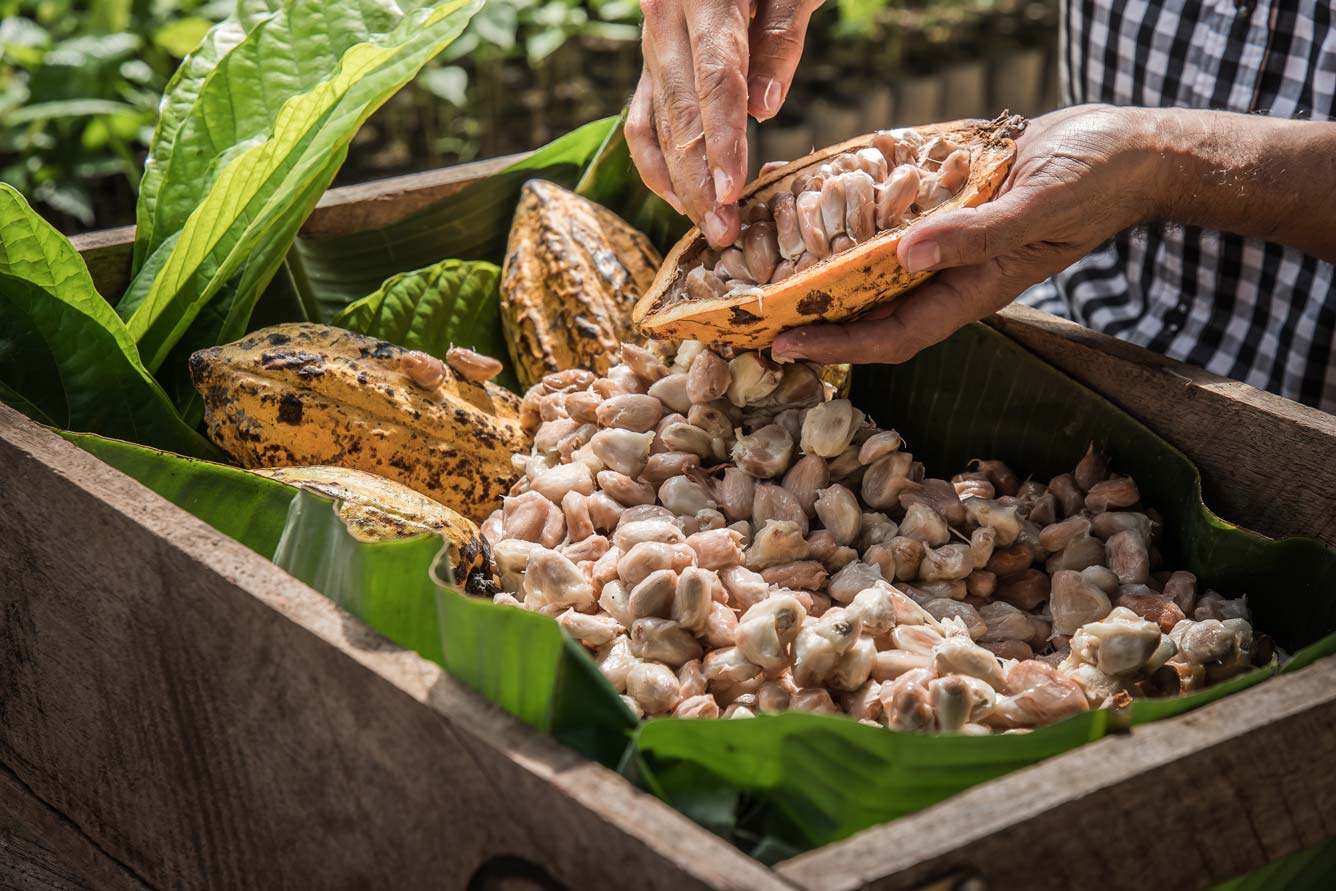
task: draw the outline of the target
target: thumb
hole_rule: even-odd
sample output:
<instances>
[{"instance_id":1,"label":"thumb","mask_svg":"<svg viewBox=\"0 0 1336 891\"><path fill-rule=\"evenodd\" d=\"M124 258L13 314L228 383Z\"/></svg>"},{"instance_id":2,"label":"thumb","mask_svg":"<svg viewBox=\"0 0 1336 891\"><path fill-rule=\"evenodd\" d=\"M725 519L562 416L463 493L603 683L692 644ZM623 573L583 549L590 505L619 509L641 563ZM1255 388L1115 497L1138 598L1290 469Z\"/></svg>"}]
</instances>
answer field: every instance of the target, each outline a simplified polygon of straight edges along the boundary
<instances>
[{"instance_id":1,"label":"thumb","mask_svg":"<svg viewBox=\"0 0 1336 891\"><path fill-rule=\"evenodd\" d=\"M999 197L976 207L966 207L931 216L913 225L899 243L897 253L900 264L911 273L976 264L1017 251L1030 241L1030 235L1038 212L1031 195L1017 189L1012 189Z\"/></svg>"},{"instance_id":2,"label":"thumb","mask_svg":"<svg viewBox=\"0 0 1336 891\"><path fill-rule=\"evenodd\" d=\"M812 12L820 5L821 0L761 0L750 28L750 61L748 73L748 112L758 121L768 120L777 114L786 96L802 53L806 32Z\"/></svg>"}]
</instances>

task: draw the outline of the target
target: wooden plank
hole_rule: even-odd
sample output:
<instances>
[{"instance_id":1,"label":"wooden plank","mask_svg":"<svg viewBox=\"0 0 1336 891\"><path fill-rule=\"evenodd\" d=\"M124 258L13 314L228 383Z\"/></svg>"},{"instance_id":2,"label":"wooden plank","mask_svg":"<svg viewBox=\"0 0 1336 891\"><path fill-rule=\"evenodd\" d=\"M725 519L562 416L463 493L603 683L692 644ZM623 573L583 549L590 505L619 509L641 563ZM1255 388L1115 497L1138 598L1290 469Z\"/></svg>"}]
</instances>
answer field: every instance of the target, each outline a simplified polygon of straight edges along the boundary
<instances>
[{"instance_id":1,"label":"wooden plank","mask_svg":"<svg viewBox=\"0 0 1336 891\"><path fill-rule=\"evenodd\" d=\"M301 237L314 239L342 235L388 225L402 220L458 191L471 183L488 177L527 157L531 153L525 152L455 166L332 189L324 195L301 229Z\"/></svg>"},{"instance_id":2,"label":"wooden plank","mask_svg":"<svg viewBox=\"0 0 1336 891\"><path fill-rule=\"evenodd\" d=\"M321 199L303 226L300 235L304 238L330 237L392 224L451 195L473 182L491 176L531 154L526 152L456 166L331 189ZM99 293L113 300L125 290L130 278L135 227L127 226L74 236L70 241L84 257Z\"/></svg>"},{"instance_id":3,"label":"wooden plank","mask_svg":"<svg viewBox=\"0 0 1336 891\"><path fill-rule=\"evenodd\" d=\"M0 405L0 643L0 768L114 861L153 887L464 887L483 869L478 887L593 887L779 889L793 886L604 768L584 760L487 703L427 662L392 645L274 566L77 448ZM29 842L60 852L63 834L38 826ZM514 883L505 877L518 871L536 877Z\"/></svg>"},{"instance_id":4,"label":"wooden plank","mask_svg":"<svg viewBox=\"0 0 1336 891\"><path fill-rule=\"evenodd\" d=\"M1028 307L1010 306L992 319L992 324L1052 364L1124 408L1188 455L1202 472L1204 501L1223 518L1270 536L1305 535L1336 545L1336 417L1259 389L1196 368Z\"/></svg>"},{"instance_id":5,"label":"wooden plank","mask_svg":"<svg viewBox=\"0 0 1336 891\"><path fill-rule=\"evenodd\" d=\"M1126 735L1110 737L968 791L934 807L777 865L778 873L813 891L913 889L944 874L978 875L987 891L1027 891L1036 887L1105 891L1151 887L1183 889L1205 888L1336 835L1336 673L1336 657L1329 657L1299 672L1274 679L1180 717L1139 727Z\"/></svg>"},{"instance_id":6,"label":"wooden plank","mask_svg":"<svg viewBox=\"0 0 1336 891\"><path fill-rule=\"evenodd\" d=\"M42 801L7 768L0 766L0 889L22 891L66 891L70 889L96 888L100 891L142 891L147 887L139 876L104 851L76 824Z\"/></svg>"},{"instance_id":7,"label":"wooden plank","mask_svg":"<svg viewBox=\"0 0 1336 891\"><path fill-rule=\"evenodd\" d=\"M98 292L110 302L115 303L130 282L135 226L126 226L73 236L70 240L75 249L83 256Z\"/></svg>"}]
</instances>

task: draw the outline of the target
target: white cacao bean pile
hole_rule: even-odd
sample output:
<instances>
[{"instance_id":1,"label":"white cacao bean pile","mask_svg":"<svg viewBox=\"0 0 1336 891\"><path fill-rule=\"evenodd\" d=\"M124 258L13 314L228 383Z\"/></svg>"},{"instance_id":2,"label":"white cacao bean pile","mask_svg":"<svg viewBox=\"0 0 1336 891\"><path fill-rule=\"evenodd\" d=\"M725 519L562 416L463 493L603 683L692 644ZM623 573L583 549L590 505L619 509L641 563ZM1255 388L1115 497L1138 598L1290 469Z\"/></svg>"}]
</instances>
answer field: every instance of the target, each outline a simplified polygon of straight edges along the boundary
<instances>
[{"instance_id":1,"label":"white cacao bean pile","mask_svg":"<svg viewBox=\"0 0 1336 891\"><path fill-rule=\"evenodd\" d=\"M903 225L948 200L968 181L971 168L970 150L941 137L926 139L913 129L876 132L872 147L845 152L797 175L788 189L742 204L742 228L737 243L721 252L705 250L685 278L686 296L691 299L718 298L736 290L778 283L818 262L868 240L880 232Z\"/></svg>"},{"instance_id":2,"label":"white cacao bean pile","mask_svg":"<svg viewBox=\"0 0 1336 891\"><path fill-rule=\"evenodd\" d=\"M522 477L481 529L493 546L503 590L494 601L550 615L588 650L637 716L740 717L789 709L833 713L900 730L978 734L1029 729L1093 708L1191 691L1229 678L1271 658L1269 641L1253 633L1246 601L1200 591L1192 573L1160 570L1158 514L1143 506L1134 480L1113 474L1093 445L1074 470L1045 482L1022 480L1000 460L978 460L950 480L929 478L895 431L879 429L807 364L776 365L763 353L712 349L690 342L623 347L622 361L602 379L582 370L550 374L525 395L525 414L538 424L532 453L513 458Z\"/></svg>"}]
</instances>

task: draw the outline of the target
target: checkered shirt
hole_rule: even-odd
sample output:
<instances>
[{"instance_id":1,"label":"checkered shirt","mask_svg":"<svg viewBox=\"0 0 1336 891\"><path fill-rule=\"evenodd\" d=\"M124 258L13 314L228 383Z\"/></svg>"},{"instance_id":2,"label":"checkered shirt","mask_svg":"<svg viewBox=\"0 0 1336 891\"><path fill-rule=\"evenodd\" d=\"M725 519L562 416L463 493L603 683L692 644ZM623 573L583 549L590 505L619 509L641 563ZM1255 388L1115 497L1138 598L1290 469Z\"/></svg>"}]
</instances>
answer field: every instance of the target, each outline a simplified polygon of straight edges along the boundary
<instances>
[{"instance_id":1,"label":"checkered shirt","mask_svg":"<svg viewBox=\"0 0 1336 891\"><path fill-rule=\"evenodd\" d=\"M1023 302L1197 366L1336 413L1336 271L1331 264L1280 245L1194 227L1159 224L1122 233L1058 275L1021 295ZM1172 2L1095 0L1063 0L1059 62L1064 102L1217 109L1316 120L1336 119L1336 4L1313 0ZM1314 196L1315 201L1331 202L1336 196Z\"/></svg>"}]
</instances>

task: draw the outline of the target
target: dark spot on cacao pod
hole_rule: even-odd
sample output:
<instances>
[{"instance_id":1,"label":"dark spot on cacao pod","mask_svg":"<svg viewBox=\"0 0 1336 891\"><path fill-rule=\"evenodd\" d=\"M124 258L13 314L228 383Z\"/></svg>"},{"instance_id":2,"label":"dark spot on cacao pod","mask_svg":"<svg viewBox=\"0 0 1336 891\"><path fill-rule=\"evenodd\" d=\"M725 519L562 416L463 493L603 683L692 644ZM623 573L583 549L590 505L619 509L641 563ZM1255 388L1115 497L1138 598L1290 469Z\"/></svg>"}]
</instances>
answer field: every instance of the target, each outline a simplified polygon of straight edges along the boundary
<instances>
[{"instance_id":1,"label":"dark spot on cacao pod","mask_svg":"<svg viewBox=\"0 0 1336 891\"><path fill-rule=\"evenodd\" d=\"M303 404L300 398L292 393L286 393L280 401L277 416L280 423L296 425L302 423L303 413Z\"/></svg>"},{"instance_id":2,"label":"dark spot on cacao pod","mask_svg":"<svg viewBox=\"0 0 1336 891\"><path fill-rule=\"evenodd\" d=\"M357 375L357 382L362 385L366 385L368 382L368 376L366 371L360 371Z\"/></svg>"},{"instance_id":3,"label":"dark spot on cacao pod","mask_svg":"<svg viewBox=\"0 0 1336 891\"><path fill-rule=\"evenodd\" d=\"M736 306L731 309L730 314L732 324L742 326L752 325L762 320L761 317L751 312L740 306Z\"/></svg>"},{"instance_id":4,"label":"dark spot on cacao pod","mask_svg":"<svg viewBox=\"0 0 1336 891\"><path fill-rule=\"evenodd\" d=\"M820 315L828 310L833 300L831 295L822 291L812 291L798 302L797 308L800 313L806 315Z\"/></svg>"},{"instance_id":5,"label":"dark spot on cacao pod","mask_svg":"<svg viewBox=\"0 0 1336 891\"><path fill-rule=\"evenodd\" d=\"M402 349L386 341L377 341L373 347L359 347L359 353L364 358L387 359L396 357Z\"/></svg>"},{"instance_id":6,"label":"dark spot on cacao pod","mask_svg":"<svg viewBox=\"0 0 1336 891\"><path fill-rule=\"evenodd\" d=\"M274 346L280 346L285 345L291 342L291 339L288 335L280 333L273 333L268 336L268 342Z\"/></svg>"},{"instance_id":7,"label":"dark spot on cacao pod","mask_svg":"<svg viewBox=\"0 0 1336 891\"><path fill-rule=\"evenodd\" d=\"M303 368L309 365L321 363L321 357L312 353L294 350L278 350L262 353L260 357L261 367L267 370L279 370L291 368Z\"/></svg>"}]
</instances>

